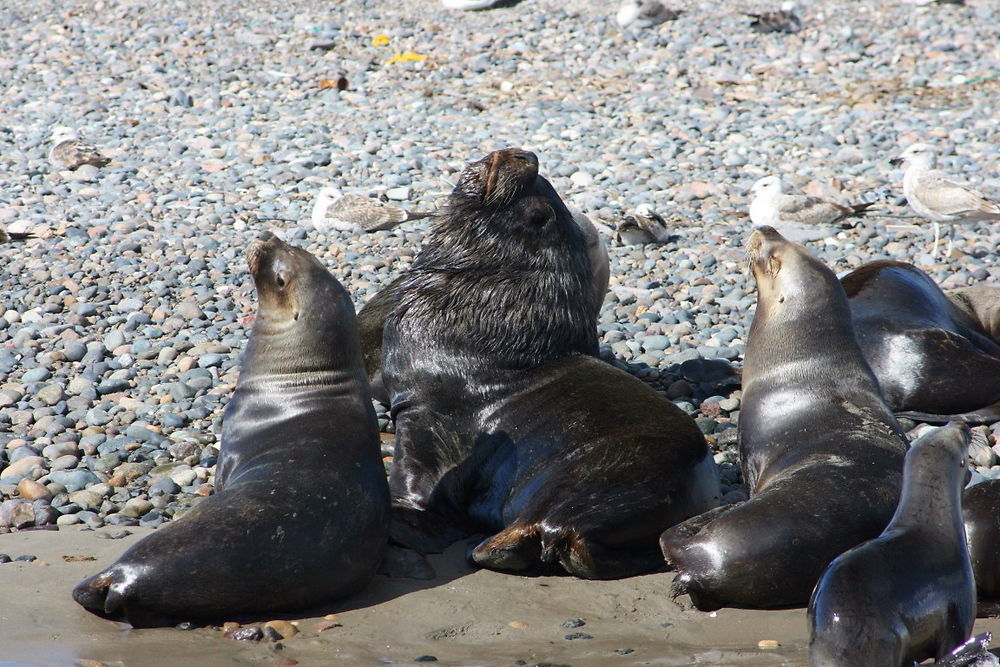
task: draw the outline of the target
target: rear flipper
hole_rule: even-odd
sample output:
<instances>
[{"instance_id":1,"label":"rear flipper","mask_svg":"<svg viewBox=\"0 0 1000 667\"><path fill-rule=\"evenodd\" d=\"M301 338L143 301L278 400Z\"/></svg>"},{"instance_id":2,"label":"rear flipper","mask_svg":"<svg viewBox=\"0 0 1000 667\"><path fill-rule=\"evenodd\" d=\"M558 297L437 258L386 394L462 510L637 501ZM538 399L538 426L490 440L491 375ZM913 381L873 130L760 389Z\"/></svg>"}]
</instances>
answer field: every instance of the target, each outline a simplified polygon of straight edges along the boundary
<instances>
[{"instance_id":1,"label":"rear flipper","mask_svg":"<svg viewBox=\"0 0 1000 667\"><path fill-rule=\"evenodd\" d=\"M943 667L981 667L994 666L1000 664L996 656L987 650L993 635L989 632L984 632L969 639L950 653L933 664Z\"/></svg>"},{"instance_id":2,"label":"rear flipper","mask_svg":"<svg viewBox=\"0 0 1000 667\"><path fill-rule=\"evenodd\" d=\"M984 424L990 424L1000 421L1000 402L998 402L970 412L953 415L928 413L914 411L896 412L895 417L900 418L905 418L920 422L936 424L944 424L954 421L973 425Z\"/></svg>"},{"instance_id":3,"label":"rear flipper","mask_svg":"<svg viewBox=\"0 0 1000 667\"><path fill-rule=\"evenodd\" d=\"M675 565L671 560L671 551L679 547L685 542L698 534L706 527L721 516L738 507L741 502L717 507L673 526L664 531L660 538L660 544L663 556L668 563Z\"/></svg>"},{"instance_id":4,"label":"rear flipper","mask_svg":"<svg viewBox=\"0 0 1000 667\"><path fill-rule=\"evenodd\" d=\"M82 581L71 591L74 600L92 613L110 620L128 622L135 628L158 627L175 624L175 620L144 608L130 596L130 587L143 573L139 570L131 572L116 564L105 570Z\"/></svg>"},{"instance_id":5,"label":"rear flipper","mask_svg":"<svg viewBox=\"0 0 1000 667\"><path fill-rule=\"evenodd\" d=\"M587 579L610 579L631 576L652 570L663 565L662 555L654 548L646 550L616 549L583 537L574 528L546 529L537 524L515 524L478 544L470 556L473 562L485 568L504 571L541 573L559 567L572 575Z\"/></svg>"}]
</instances>

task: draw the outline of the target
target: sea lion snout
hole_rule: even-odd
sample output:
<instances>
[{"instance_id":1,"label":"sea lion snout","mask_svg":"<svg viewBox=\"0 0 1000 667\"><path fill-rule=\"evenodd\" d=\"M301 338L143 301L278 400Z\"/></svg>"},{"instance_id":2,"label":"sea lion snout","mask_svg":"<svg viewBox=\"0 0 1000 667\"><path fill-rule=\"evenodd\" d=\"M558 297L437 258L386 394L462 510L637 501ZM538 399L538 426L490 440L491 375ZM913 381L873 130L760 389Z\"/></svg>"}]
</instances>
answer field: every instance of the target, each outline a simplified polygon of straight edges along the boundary
<instances>
[{"instance_id":1,"label":"sea lion snout","mask_svg":"<svg viewBox=\"0 0 1000 667\"><path fill-rule=\"evenodd\" d=\"M514 200L519 192L536 181L539 171L539 161L534 153L518 148L510 148L491 152L480 160L470 163L462 173L453 195L465 199L471 199L486 205L503 205Z\"/></svg>"},{"instance_id":2,"label":"sea lion snout","mask_svg":"<svg viewBox=\"0 0 1000 667\"><path fill-rule=\"evenodd\" d=\"M760 281L762 274L774 278L780 269L781 262L775 255L775 251L789 242L774 228L767 226L763 226L756 229L747 242L747 265L754 274L756 279Z\"/></svg>"},{"instance_id":3,"label":"sea lion snout","mask_svg":"<svg viewBox=\"0 0 1000 667\"><path fill-rule=\"evenodd\" d=\"M279 237L269 231L263 231L258 236L249 246L247 250L247 262L250 272L256 279L259 274L261 266L261 262L267 250L284 244Z\"/></svg>"}]
</instances>

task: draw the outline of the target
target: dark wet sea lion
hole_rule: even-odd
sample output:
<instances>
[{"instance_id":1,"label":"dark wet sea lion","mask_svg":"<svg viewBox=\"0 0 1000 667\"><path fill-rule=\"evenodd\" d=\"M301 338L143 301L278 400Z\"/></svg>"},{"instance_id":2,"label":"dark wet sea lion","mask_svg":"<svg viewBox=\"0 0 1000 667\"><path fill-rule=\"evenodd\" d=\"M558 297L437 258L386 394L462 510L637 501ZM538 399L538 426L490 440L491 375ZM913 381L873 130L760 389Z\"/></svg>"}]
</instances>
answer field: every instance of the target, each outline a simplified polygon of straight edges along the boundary
<instances>
[{"instance_id":1,"label":"dark wet sea lion","mask_svg":"<svg viewBox=\"0 0 1000 667\"><path fill-rule=\"evenodd\" d=\"M460 534L476 531L496 533L473 550L472 559L482 566L509 571L536 571L557 567L589 579L625 576L662 565L656 538L665 527L716 506L719 485L712 458L694 421L642 382L594 358L597 341L592 300L578 298L591 290L591 271L583 234L550 184L539 175L536 155L512 148L492 153L467 167L415 263L398 284L398 294L385 326L383 371L396 423L396 449L390 484L394 507L394 539L419 550L437 550Z\"/></svg>"},{"instance_id":2,"label":"dark wet sea lion","mask_svg":"<svg viewBox=\"0 0 1000 667\"><path fill-rule=\"evenodd\" d=\"M358 318L364 362L371 384L373 396L384 404L389 404L389 399L383 384L381 367L383 330L386 317L394 302L402 276L393 280L368 301L358 314ZM571 213L573 220L584 234L591 275L589 292L592 296L593 320L595 326L608 289L610 271L608 254L605 245L592 221L582 212L573 210Z\"/></svg>"},{"instance_id":3,"label":"dark wet sea lion","mask_svg":"<svg viewBox=\"0 0 1000 667\"><path fill-rule=\"evenodd\" d=\"M672 587L675 595L687 593L699 609L710 610L725 606L769 608L804 605L824 568L840 553L880 533L893 514L899 494L906 438L879 392L878 385L855 340L846 297L833 272L800 245L789 242L770 227L756 230L748 242L748 260L758 286L758 304L749 334L743 373L743 395L738 430L741 465L751 498L741 504L722 507L667 530L660 541L665 558L679 570Z\"/></svg>"},{"instance_id":4,"label":"dark wet sea lion","mask_svg":"<svg viewBox=\"0 0 1000 667\"><path fill-rule=\"evenodd\" d=\"M259 307L235 392L225 409L222 442L216 477L216 492L175 522L165 525L126 551L112 566L80 583L73 591L74 599L92 612L141 627L186 620L223 619L241 615L309 608L357 591L372 577L386 547L389 522L389 495L380 453L377 425L361 357L353 306L346 291L313 256L268 234L248 249L248 263L257 287Z\"/></svg>"},{"instance_id":5,"label":"dark wet sea lion","mask_svg":"<svg viewBox=\"0 0 1000 667\"><path fill-rule=\"evenodd\" d=\"M811 663L817 667L909 667L928 658L939 660L964 643L970 635L975 620L976 592L962 517L962 494L967 468L968 426L956 424L932 430L914 442L905 459L903 487L898 507L886 530L878 537L847 551L831 563L817 584L809 605Z\"/></svg>"},{"instance_id":6,"label":"dark wet sea lion","mask_svg":"<svg viewBox=\"0 0 1000 667\"><path fill-rule=\"evenodd\" d=\"M976 319L955 305L929 276L913 265L894 261L879 261L862 266L843 277L841 281L848 296L858 342L879 382L885 399L894 410L914 418L932 421L947 421L953 418L974 421L994 421L1000 419L1000 344L993 340Z\"/></svg>"},{"instance_id":7,"label":"dark wet sea lion","mask_svg":"<svg viewBox=\"0 0 1000 667\"><path fill-rule=\"evenodd\" d=\"M964 491L962 511L972 566L977 588L978 615L994 617L1000 616L1000 480L992 479L970 486Z\"/></svg>"}]
</instances>

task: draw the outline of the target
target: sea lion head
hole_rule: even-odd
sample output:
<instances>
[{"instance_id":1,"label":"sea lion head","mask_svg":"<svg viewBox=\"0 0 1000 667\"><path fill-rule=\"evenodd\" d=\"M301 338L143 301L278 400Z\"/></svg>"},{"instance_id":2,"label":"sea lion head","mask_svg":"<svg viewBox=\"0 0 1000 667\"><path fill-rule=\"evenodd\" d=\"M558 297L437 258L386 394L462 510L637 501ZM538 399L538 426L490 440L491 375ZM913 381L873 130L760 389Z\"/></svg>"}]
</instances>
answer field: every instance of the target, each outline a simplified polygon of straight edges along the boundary
<instances>
[{"instance_id":1,"label":"sea lion head","mask_svg":"<svg viewBox=\"0 0 1000 667\"><path fill-rule=\"evenodd\" d=\"M328 368L338 363L330 358L349 360L360 357L353 304L346 291L316 258L306 250L289 245L270 232L263 232L247 249L247 263L254 280L258 297L258 312L254 323L248 355L252 357L254 369L268 368L268 372L300 372L314 368ZM252 364L243 364L245 369Z\"/></svg>"},{"instance_id":2,"label":"sea lion head","mask_svg":"<svg viewBox=\"0 0 1000 667\"><path fill-rule=\"evenodd\" d=\"M965 476L969 461L968 450L971 438L971 431L967 424L960 422L951 422L945 426L930 430L912 443L906 458L906 467L919 466L921 470L939 480L941 474L946 479L962 480L960 486L964 486ZM931 486L940 487L942 482L937 481ZM907 477L917 477L926 475L911 474Z\"/></svg>"},{"instance_id":3,"label":"sea lion head","mask_svg":"<svg viewBox=\"0 0 1000 667\"><path fill-rule=\"evenodd\" d=\"M764 226L754 230L747 244L747 263L756 280L758 292L758 308L772 317L780 314L790 317L807 313L820 307L839 306L846 311L847 307L846 298L833 272L801 245L787 240L772 227ZM826 300L833 299L834 304L819 302L820 298Z\"/></svg>"},{"instance_id":4,"label":"sea lion head","mask_svg":"<svg viewBox=\"0 0 1000 667\"><path fill-rule=\"evenodd\" d=\"M395 322L408 312L409 337L434 336L439 348L447 348L453 356L488 357L494 366L522 367L567 354L597 354L595 297L585 234L549 182L539 174L538 157L522 149L498 150L466 166L441 215L437 216L413 267L400 287L401 296L387 322Z\"/></svg>"},{"instance_id":5,"label":"sea lion head","mask_svg":"<svg viewBox=\"0 0 1000 667\"><path fill-rule=\"evenodd\" d=\"M539 174L539 163L536 154L522 149L511 148L493 152L465 167L444 211L432 231L418 264L440 266L492 266L571 269L585 274L590 270L585 237L568 209L549 182Z\"/></svg>"}]
</instances>

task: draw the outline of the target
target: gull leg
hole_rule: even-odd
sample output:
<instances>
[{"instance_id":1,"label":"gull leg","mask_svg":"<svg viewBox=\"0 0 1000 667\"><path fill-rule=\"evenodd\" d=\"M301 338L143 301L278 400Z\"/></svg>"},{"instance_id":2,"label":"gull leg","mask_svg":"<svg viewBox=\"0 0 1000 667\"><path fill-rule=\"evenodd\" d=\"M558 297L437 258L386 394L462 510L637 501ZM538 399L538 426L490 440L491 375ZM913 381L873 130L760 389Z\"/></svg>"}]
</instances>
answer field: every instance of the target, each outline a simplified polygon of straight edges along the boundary
<instances>
[{"instance_id":1,"label":"gull leg","mask_svg":"<svg viewBox=\"0 0 1000 667\"><path fill-rule=\"evenodd\" d=\"M940 238L940 225L937 221L933 223L934 234L934 238L931 251L931 256L936 258L937 249L939 244Z\"/></svg>"}]
</instances>

